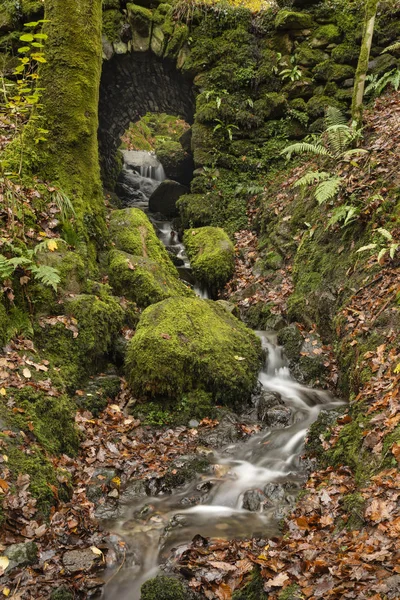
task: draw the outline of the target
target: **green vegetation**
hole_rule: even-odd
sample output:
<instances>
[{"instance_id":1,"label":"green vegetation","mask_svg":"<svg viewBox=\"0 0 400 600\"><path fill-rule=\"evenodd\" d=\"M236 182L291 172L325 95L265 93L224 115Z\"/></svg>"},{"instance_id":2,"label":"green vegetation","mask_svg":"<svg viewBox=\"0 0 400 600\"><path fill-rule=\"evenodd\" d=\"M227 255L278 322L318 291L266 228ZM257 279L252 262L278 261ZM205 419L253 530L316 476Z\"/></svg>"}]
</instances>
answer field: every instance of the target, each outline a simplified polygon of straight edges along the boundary
<instances>
[{"instance_id":1,"label":"green vegetation","mask_svg":"<svg viewBox=\"0 0 400 600\"><path fill-rule=\"evenodd\" d=\"M143 312L134 337L129 344L126 363L127 375L133 392L140 397L154 398L161 397L178 399L191 390L201 389L212 394L215 401L230 404L243 401L248 397L256 384L258 371L262 360L261 344L256 336L239 321L216 303L192 298L172 298L149 307Z\"/></svg>"},{"instance_id":2,"label":"green vegetation","mask_svg":"<svg viewBox=\"0 0 400 600\"><path fill-rule=\"evenodd\" d=\"M184 237L184 242L191 264L195 278L210 290L214 297L218 292L226 283L232 275L234 270L234 247L228 236L221 228L209 227L205 227L198 229L191 229L186 231Z\"/></svg>"},{"instance_id":3,"label":"green vegetation","mask_svg":"<svg viewBox=\"0 0 400 600\"><path fill-rule=\"evenodd\" d=\"M141 600L188 600L188 593L182 583L175 578L160 575L144 583L141 588Z\"/></svg>"}]
</instances>

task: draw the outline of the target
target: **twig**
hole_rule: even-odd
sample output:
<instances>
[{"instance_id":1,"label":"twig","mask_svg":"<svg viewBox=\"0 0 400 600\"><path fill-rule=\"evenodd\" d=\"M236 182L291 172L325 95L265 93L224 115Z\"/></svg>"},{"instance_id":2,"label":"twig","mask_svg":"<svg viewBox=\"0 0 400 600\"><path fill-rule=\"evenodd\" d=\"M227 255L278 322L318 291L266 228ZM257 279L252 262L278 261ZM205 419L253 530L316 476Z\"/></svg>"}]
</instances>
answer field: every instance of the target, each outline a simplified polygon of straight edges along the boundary
<instances>
[{"instance_id":1,"label":"twig","mask_svg":"<svg viewBox=\"0 0 400 600\"><path fill-rule=\"evenodd\" d=\"M126 549L124 549L124 554L123 559L121 563L118 568L112 575L105 583L105 585L108 585L116 576L119 573L123 566L125 562L126 558Z\"/></svg>"}]
</instances>

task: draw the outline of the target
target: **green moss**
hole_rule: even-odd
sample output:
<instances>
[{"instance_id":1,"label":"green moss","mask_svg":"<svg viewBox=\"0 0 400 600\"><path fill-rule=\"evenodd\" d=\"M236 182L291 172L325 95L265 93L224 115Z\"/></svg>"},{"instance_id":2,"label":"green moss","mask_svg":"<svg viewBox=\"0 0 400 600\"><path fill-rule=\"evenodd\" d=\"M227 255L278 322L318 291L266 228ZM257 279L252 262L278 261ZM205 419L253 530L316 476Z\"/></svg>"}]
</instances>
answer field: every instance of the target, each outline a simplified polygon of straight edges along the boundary
<instances>
[{"instance_id":1,"label":"green moss","mask_svg":"<svg viewBox=\"0 0 400 600\"><path fill-rule=\"evenodd\" d=\"M268 600L268 595L264 591L264 582L261 576L258 567L253 572L251 579L241 590L235 591L232 597L232 600Z\"/></svg>"},{"instance_id":2,"label":"green moss","mask_svg":"<svg viewBox=\"0 0 400 600\"><path fill-rule=\"evenodd\" d=\"M196 167L209 166L213 164L215 160L215 141L212 128L202 124L195 122L192 128L192 147L194 160Z\"/></svg>"},{"instance_id":3,"label":"green moss","mask_svg":"<svg viewBox=\"0 0 400 600\"><path fill-rule=\"evenodd\" d=\"M298 584L292 584L279 593L278 598L278 600L304 600L304 597Z\"/></svg>"},{"instance_id":4,"label":"green moss","mask_svg":"<svg viewBox=\"0 0 400 600\"><path fill-rule=\"evenodd\" d=\"M44 4L43 0L20 0L21 5L21 9L24 20L28 20L34 18L42 18L44 13Z\"/></svg>"},{"instance_id":5,"label":"green moss","mask_svg":"<svg viewBox=\"0 0 400 600\"><path fill-rule=\"evenodd\" d=\"M360 51L359 47L356 44L344 43L338 45L332 50L331 57L334 62L341 64L345 64L356 65L358 60Z\"/></svg>"},{"instance_id":6,"label":"green moss","mask_svg":"<svg viewBox=\"0 0 400 600\"><path fill-rule=\"evenodd\" d=\"M108 40L112 42L120 40L120 34L123 22L122 13L118 10L107 10L103 12L103 19L102 17L103 25L103 34L107 36Z\"/></svg>"},{"instance_id":7,"label":"green moss","mask_svg":"<svg viewBox=\"0 0 400 600\"><path fill-rule=\"evenodd\" d=\"M8 326L8 316L5 308L1 302L0 300L0 348L5 345L8 340L7 332Z\"/></svg>"},{"instance_id":8,"label":"green moss","mask_svg":"<svg viewBox=\"0 0 400 600\"><path fill-rule=\"evenodd\" d=\"M188 194L180 197L177 202L177 206L179 209L182 222L184 228L195 227L200 227L209 225L212 221L215 213L216 204L216 200L214 196L210 194L206 195L200 194Z\"/></svg>"},{"instance_id":9,"label":"green moss","mask_svg":"<svg viewBox=\"0 0 400 600\"><path fill-rule=\"evenodd\" d=\"M288 10L281 10L277 15L275 21L275 25L276 29L281 30L296 30L307 29L313 26L313 21L312 17L309 13L303 12L295 12Z\"/></svg>"},{"instance_id":10,"label":"green moss","mask_svg":"<svg viewBox=\"0 0 400 600\"><path fill-rule=\"evenodd\" d=\"M115 250L110 253L109 270L110 283L115 293L119 295L124 296L133 301L141 308L173 296L186 296L191 295L191 291L179 278L175 268L171 262L166 267L164 263L159 263L147 257L131 255L121 251ZM168 262L170 260L167 253Z\"/></svg>"},{"instance_id":11,"label":"green moss","mask_svg":"<svg viewBox=\"0 0 400 600\"><path fill-rule=\"evenodd\" d=\"M314 47L322 47L327 46L333 43L339 43L341 39L341 33L339 29L336 25L332 24L327 24L329 25L324 25L315 30L311 44Z\"/></svg>"},{"instance_id":12,"label":"green moss","mask_svg":"<svg viewBox=\"0 0 400 600\"><path fill-rule=\"evenodd\" d=\"M358 530L362 528L364 524L364 520L365 500L359 491L354 493L344 495L342 499L343 506L348 515L348 519L346 525L349 529L354 530Z\"/></svg>"},{"instance_id":13,"label":"green moss","mask_svg":"<svg viewBox=\"0 0 400 600\"><path fill-rule=\"evenodd\" d=\"M307 112L309 116L313 119L317 119L319 117L324 116L327 106L333 106L339 108L343 108L342 104L337 100L329 96L319 95L321 96L313 96L307 103Z\"/></svg>"},{"instance_id":14,"label":"green moss","mask_svg":"<svg viewBox=\"0 0 400 600\"><path fill-rule=\"evenodd\" d=\"M126 7L128 12L128 19L131 24L134 31L138 33L142 37L146 37L150 35L151 28L153 19L153 14L151 10L142 6L137 5L132 3L128 3Z\"/></svg>"},{"instance_id":15,"label":"green moss","mask_svg":"<svg viewBox=\"0 0 400 600\"><path fill-rule=\"evenodd\" d=\"M37 445L33 444L29 445L29 454L24 452L22 447L10 442L6 447L8 459L7 465L11 472L13 481L16 482L19 474L27 474L30 478L29 490L38 502L38 507L40 511L46 514L55 503L56 499L53 491L50 486L54 486L61 500L68 500L70 495L70 487L66 484L61 484L57 479L57 475L61 475L61 472L57 472L49 458L45 454ZM64 478L65 480L65 472L63 471Z\"/></svg>"},{"instance_id":16,"label":"green moss","mask_svg":"<svg viewBox=\"0 0 400 600\"><path fill-rule=\"evenodd\" d=\"M216 410L213 404L211 394L207 393L202 390L194 390L184 395L179 401L149 401L142 403L137 403L134 407L132 413L144 424L155 426L178 426L182 425L187 426L190 420L195 419L200 421L204 418L215 418L216 414Z\"/></svg>"},{"instance_id":17,"label":"green moss","mask_svg":"<svg viewBox=\"0 0 400 600\"><path fill-rule=\"evenodd\" d=\"M95 373L104 366L106 355L111 350L114 339L118 334L124 320L124 311L116 300L109 295L101 299L91 294L82 294L71 299L67 299L64 309L66 316L74 318L77 331L72 331L66 328L63 323L41 327L37 327L35 335L38 345L43 351L53 366L58 368L68 390L74 392L82 381L87 378L88 374Z\"/></svg>"},{"instance_id":18,"label":"green moss","mask_svg":"<svg viewBox=\"0 0 400 600\"><path fill-rule=\"evenodd\" d=\"M104 219L104 206L99 167L97 134L98 126L98 94L101 71L101 31L102 9L100 2L81 5L72 0L61 2L46 2L46 23L43 31L49 36L46 45L46 63L42 65L40 73L40 86L42 90L40 118L30 122L24 129L23 162L25 173L39 173L42 178L54 182L72 199L77 215L77 228L83 232L87 239L96 236L99 244L103 243L106 238ZM11 166L19 165L21 153L21 140L17 138L6 149L6 158ZM37 126L47 129L46 140L36 144ZM90 262L94 264L94 247L90 244L91 251ZM76 45L79 38L79 53Z\"/></svg>"},{"instance_id":19,"label":"green moss","mask_svg":"<svg viewBox=\"0 0 400 600\"><path fill-rule=\"evenodd\" d=\"M221 228L209 227L204 227L199 229L191 229L186 231L184 237L184 242L195 277L215 295L227 282L234 272L234 247L228 236Z\"/></svg>"},{"instance_id":20,"label":"green moss","mask_svg":"<svg viewBox=\"0 0 400 600\"><path fill-rule=\"evenodd\" d=\"M317 81L342 81L354 77L355 71L354 67L350 65L341 64L337 64L331 60L326 60L316 66L313 70L314 76Z\"/></svg>"},{"instance_id":21,"label":"green moss","mask_svg":"<svg viewBox=\"0 0 400 600\"><path fill-rule=\"evenodd\" d=\"M213 395L214 399L227 403L243 401L249 396L257 380L257 374L262 358L261 346L258 338L239 321L215 303L194 298L171 298L148 308L143 313L134 337L129 344L126 363L127 374L132 389L138 396L152 398L159 396L177 399L187 392L196 389L203 389Z\"/></svg>"},{"instance_id":22,"label":"green moss","mask_svg":"<svg viewBox=\"0 0 400 600\"><path fill-rule=\"evenodd\" d=\"M187 25L183 23L176 23L171 36L167 44L165 52L165 57L177 57L180 51L188 40L190 34L189 29Z\"/></svg>"},{"instance_id":23,"label":"green moss","mask_svg":"<svg viewBox=\"0 0 400 600\"><path fill-rule=\"evenodd\" d=\"M311 67L316 65L322 62L327 59L329 55L322 51L317 49L313 49L309 47L307 43L303 43L297 50L295 55L297 64L302 65L307 67Z\"/></svg>"},{"instance_id":24,"label":"green moss","mask_svg":"<svg viewBox=\"0 0 400 600\"><path fill-rule=\"evenodd\" d=\"M32 432L36 439L44 449L53 454L64 454L72 455L76 454L79 442L78 433L75 427L74 420L75 405L66 395L50 396L43 392L29 386L17 390L10 388L9 396L15 403L17 407L23 411L22 413L16 412L11 422L24 432Z\"/></svg>"},{"instance_id":25,"label":"green moss","mask_svg":"<svg viewBox=\"0 0 400 600\"><path fill-rule=\"evenodd\" d=\"M287 101L285 95L275 92L271 92L266 94L260 99L254 102L254 113L259 116L264 120L281 117L285 114L287 107Z\"/></svg>"},{"instance_id":26,"label":"green moss","mask_svg":"<svg viewBox=\"0 0 400 600\"><path fill-rule=\"evenodd\" d=\"M182 583L175 578L161 575L144 583L141 588L141 600L188 600L188 593Z\"/></svg>"},{"instance_id":27,"label":"green moss","mask_svg":"<svg viewBox=\"0 0 400 600\"><path fill-rule=\"evenodd\" d=\"M74 597L72 592L67 588L67 587L63 586L52 591L50 595L50 600L73 600Z\"/></svg>"}]
</instances>

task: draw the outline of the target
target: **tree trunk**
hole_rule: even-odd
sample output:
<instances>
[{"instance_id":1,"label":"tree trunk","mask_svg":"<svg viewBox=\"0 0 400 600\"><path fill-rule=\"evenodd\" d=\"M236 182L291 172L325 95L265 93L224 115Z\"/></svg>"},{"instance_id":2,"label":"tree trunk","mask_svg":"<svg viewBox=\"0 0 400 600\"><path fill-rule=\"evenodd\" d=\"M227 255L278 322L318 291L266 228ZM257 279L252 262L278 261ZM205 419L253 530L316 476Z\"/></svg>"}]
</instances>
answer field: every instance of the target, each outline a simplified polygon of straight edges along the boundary
<instances>
[{"instance_id":1,"label":"tree trunk","mask_svg":"<svg viewBox=\"0 0 400 600\"><path fill-rule=\"evenodd\" d=\"M358 64L355 77L352 105L352 118L355 123L357 128L360 128L362 124L362 113L365 84L374 30L376 16L379 0L367 0L366 4L363 36Z\"/></svg>"}]
</instances>

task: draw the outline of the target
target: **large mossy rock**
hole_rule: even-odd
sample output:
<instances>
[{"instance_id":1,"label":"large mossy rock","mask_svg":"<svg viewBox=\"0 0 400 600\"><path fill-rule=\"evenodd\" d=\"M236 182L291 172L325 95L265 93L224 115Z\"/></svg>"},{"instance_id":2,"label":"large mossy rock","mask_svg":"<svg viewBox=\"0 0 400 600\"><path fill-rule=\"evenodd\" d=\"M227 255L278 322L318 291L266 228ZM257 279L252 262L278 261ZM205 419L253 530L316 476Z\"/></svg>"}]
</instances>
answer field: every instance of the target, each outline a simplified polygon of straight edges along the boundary
<instances>
[{"instance_id":1,"label":"large mossy rock","mask_svg":"<svg viewBox=\"0 0 400 600\"><path fill-rule=\"evenodd\" d=\"M210 290L213 296L225 285L232 275L234 271L234 247L228 235L221 228L213 227L204 227L186 231L184 237L184 242L194 275L199 282Z\"/></svg>"},{"instance_id":2,"label":"large mossy rock","mask_svg":"<svg viewBox=\"0 0 400 600\"><path fill-rule=\"evenodd\" d=\"M110 252L109 261L109 279L114 292L135 302L141 308L173 296L186 296L191 294L191 290L180 280L178 272L161 241L157 237L154 228L146 215L140 209L130 208L113 212L110 221L110 234L116 248Z\"/></svg>"},{"instance_id":3,"label":"large mossy rock","mask_svg":"<svg viewBox=\"0 0 400 600\"><path fill-rule=\"evenodd\" d=\"M275 24L276 29L281 30L297 30L308 29L313 25L313 21L311 15L307 13L303 12L296 12L284 9L279 12L276 17Z\"/></svg>"},{"instance_id":4,"label":"large mossy rock","mask_svg":"<svg viewBox=\"0 0 400 600\"><path fill-rule=\"evenodd\" d=\"M242 323L216 303L196 298L171 298L147 308L143 313L135 334L128 347L126 363L126 371L133 393L140 397L155 398L179 398L185 393L195 389L202 389L211 393L216 401L228 404L247 401L257 381L257 375L262 362L262 353L261 344L257 336Z\"/></svg>"}]
</instances>

